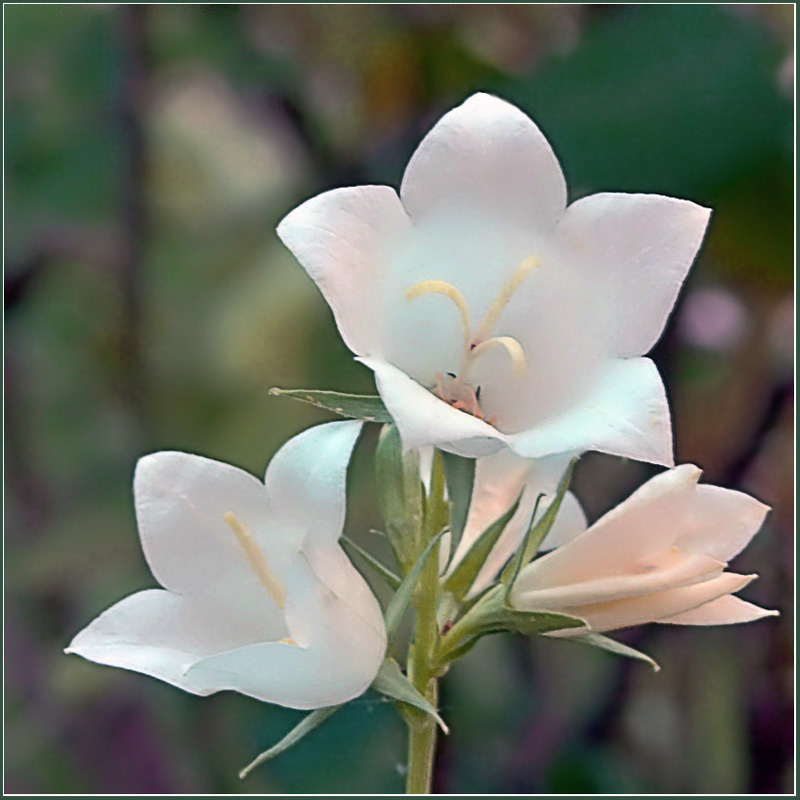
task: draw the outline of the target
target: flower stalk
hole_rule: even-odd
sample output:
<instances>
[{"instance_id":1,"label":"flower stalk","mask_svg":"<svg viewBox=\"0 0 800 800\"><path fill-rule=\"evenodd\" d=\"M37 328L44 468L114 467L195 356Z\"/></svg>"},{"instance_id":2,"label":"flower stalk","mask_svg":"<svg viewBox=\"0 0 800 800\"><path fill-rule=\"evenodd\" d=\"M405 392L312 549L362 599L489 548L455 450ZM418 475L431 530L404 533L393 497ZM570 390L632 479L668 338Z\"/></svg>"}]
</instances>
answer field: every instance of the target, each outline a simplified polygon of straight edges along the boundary
<instances>
[{"instance_id":1,"label":"flower stalk","mask_svg":"<svg viewBox=\"0 0 800 800\"><path fill-rule=\"evenodd\" d=\"M439 555L440 543L436 543L423 568L414 599L416 621L413 638L408 651L408 676L416 690L436 709L438 696L438 681L437 656L439 637L436 613L439 601ZM438 723L429 715L413 710L406 717L409 733L406 794L431 794ZM447 522L448 510L444 495L444 474L441 455L437 452L434 456L430 490L426 506L421 549L440 533Z\"/></svg>"}]
</instances>

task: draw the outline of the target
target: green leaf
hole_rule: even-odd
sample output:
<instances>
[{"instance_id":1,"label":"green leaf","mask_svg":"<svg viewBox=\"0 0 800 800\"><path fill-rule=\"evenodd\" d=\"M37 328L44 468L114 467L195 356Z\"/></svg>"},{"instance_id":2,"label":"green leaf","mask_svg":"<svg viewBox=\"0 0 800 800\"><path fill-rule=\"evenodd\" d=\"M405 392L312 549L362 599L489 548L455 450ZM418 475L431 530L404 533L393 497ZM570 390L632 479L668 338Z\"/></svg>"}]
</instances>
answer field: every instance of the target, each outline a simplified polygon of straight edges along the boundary
<instances>
[{"instance_id":1,"label":"green leaf","mask_svg":"<svg viewBox=\"0 0 800 800\"><path fill-rule=\"evenodd\" d=\"M441 452L448 494L451 506L451 524L452 536L451 549L454 553L461 538L465 526L472 494L476 461L472 459L458 456L451 453Z\"/></svg>"},{"instance_id":2,"label":"green leaf","mask_svg":"<svg viewBox=\"0 0 800 800\"><path fill-rule=\"evenodd\" d=\"M342 536L340 540L346 550L356 553L372 568L374 572L388 584L394 590L398 589L401 583L401 579L367 551L361 547L348 537Z\"/></svg>"},{"instance_id":3,"label":"green leaf","mask_svg":"<svg viewBox=\"0 0 800 800\"><path fill-rule=\"evenodd\" d=\"M594 632L571 638L567 640L596 647L618 655L642 661L648 663L656 672L660 671L660 666L656 661L646 654L634 648L598 633Z\"/></svg>"},{"instance_id":4,"label":"green leaf","mask_svg":"<svg viewBox=\"0 0 800 800\"><path fill-rule=\"evenodd\" d=\"M570 485L574 469L578 459L574 458L570 462L560 480L553 500L539 521L535 521L535 510L532 520L532 524L513 558L501 575L501 579L506 587L506 600L522 568L528 564L533 559L542 543L553 526L564 497ZM537 501L537 508L539 501L540 497Z\"/></svg>"},{"instance_id":5,"label":"green leaf","mask_svg":"<svg viewBox=\"0 0 800 800\"><path fill-rule=\"evenodd\" d=\"M416 689L395 660L386 658L372 685L373 689L395 700L414 707L433 717L445 733L449 733L449 729L431 703Z\"/></svg>"},{"instance_id":6,"label":"green leaf","mask_svg":"<svg viewBox=\"0 0 800 800\"><path fill-rule=\"evenodd\" d=\"M483 595L441 640L439 654L441 660L446 663L464 653L467 643L472 639L486 635L508 631L529 635L537 635L565 629L585 626L585 621L577 617L546 611L524 611L508 607L505 603L505 586L497 585Z\"/></svg>"},{"instance_id":7,"label":"green leaf","mask_svg":"<svg viewBox=\"0 0 800 800\"><path fill-rule=\"evenodd\" d=\"M505 599L508 606L508 596L513 585L515 583L523 564L524 553L528 552L529 542L533 536L538 524L536 518L539 506L544 494L540 493L537 497L531 518L531 523L527 531L510 562L506 565L501 574L501 581L506 587Z\"/></svg>"},{"instance_id":8,"label":"green leaf","mask_svg":"<svg viewBox=\"0 0 800 800\"><path fill-rule=\"evenodd\" d=\"M301 401L349 418L359 419L370 422L391 423L392 419L382 400L379 396L349 394L323 390L290 390L274 387L269 390L270 396L282 396Z\"/></svg>"},{"instance_id":9,"label":"green leaf","mask_svg":"<svg viewBox=\"0 0 800 800\"><path fill-rule=\"evenodd\" d=\"M413 564L423 538L422 532L424 505L424 491L420 476L419 455L414 450L403 453L399 433L395 425L387 425L382 429L376 451L375 464L378 501L385 526L387 537L402 571L407 572Z\"/></svg>"},{"instance_id":10,"label":"green leaf","mask_svg":"<svg viewBox=\"0 0 800 800\"><path fill-rule=\"evenodd\" d=\"M421 573L429 556L446 531L442 531L430 540L413 567L403 579L398 589L390 601L385 613L387 636L390 644L403 617L412 597Z\"/></svg>"},{"instance_id":11,"label":"green leaf","mask_svg":"<svg viewBox=\"0 0 800 800\"><path fill-rule=\"evenodd\" d=\"M444 584L444 589L459 601L465 596L491 551L502 534L506 526L518 509L520 498L519 497L509 510L485 529L472 545L469 550L459 562Z\"/></svg>"},{"instance_id":12,"label":"green leaf","mask_svg":"<svg viewBox=\"0 0 800 800\"><path fill-rule=\"evenodd\" d=\"M328 719L341 708L343 704L317 709L306 716L277 743L254 759L250 764L240 771L239 776L243 780L252 770L269 760L273 759L287 750Z\"/></svg>"}]
</instances>

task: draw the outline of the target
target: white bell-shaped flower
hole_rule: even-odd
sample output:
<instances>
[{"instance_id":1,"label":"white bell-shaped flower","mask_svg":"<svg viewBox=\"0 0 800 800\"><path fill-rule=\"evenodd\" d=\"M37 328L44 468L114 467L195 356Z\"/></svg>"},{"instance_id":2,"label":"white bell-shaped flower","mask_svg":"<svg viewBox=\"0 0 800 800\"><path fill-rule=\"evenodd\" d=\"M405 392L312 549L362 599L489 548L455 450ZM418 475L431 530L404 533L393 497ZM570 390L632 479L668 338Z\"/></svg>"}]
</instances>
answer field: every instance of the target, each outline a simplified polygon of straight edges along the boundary
<instances>
[{"instance_id":1,"label":"white bell-shaped flower","mask_svg":"<svg viewBox=\"0 0 800 800\"><path fill-rule=\"evenodd\" d=\"M144 553L154 577L165 588L140 591L113 605L74 638L67 651L96 662L141 672L202 696L226 689L300 710L340 704L361 694L371 684L385 656L386 633L379 603L337 543L344 525L346 470L362 423L345 421L313 427L287 442L270 462L264 483L248 473L226 464L181 452L161 452L144 457L138 463L134 480L136 514Z\"/></svg>"},{"instance_id":2,"label":"white bell-shaped flower","mask_svg":"<svg viewBox=\"0 0 800 800\"><path fill-rule=\"evenodd\" d=\"M725 572L726 564L745 547L761 526L769 508L745 493L710 485L697 485L702 471L691 465L683 465L657 475L590 527L562 545L523 568L510 594L513 607L529 611L551 611L583 618L591 631L601 632L651 622L697 625L719 625L752 621L778 612L758 607L733 595L757 576ZM576 627L551 635L576 636L587 631Z\"/></svg>"},{"instance_id":3,"label":"white bell-shaped flower","mask_svg":"<svg viewBox=\"0 0 800 800\"><path fill-rule=\"evenodd\" d=\"M279 223L278 234L322 290L347 346L375 373L378 391L399 428L405 449L432 444L464 456L483 456L507 447L527 459L594 450L666 465L673 463L670 415L662 381L652 361L643 357L660 337L681 286L702 242L710 211L691 202L656 195L604 193L586 197L567 207L566 185L556 157L540 130L521 110L493 96L478 93L444 116L424 139L407 165L399 195L387 185L335 189L304 202Z\"/></svg>"}]
</instances>

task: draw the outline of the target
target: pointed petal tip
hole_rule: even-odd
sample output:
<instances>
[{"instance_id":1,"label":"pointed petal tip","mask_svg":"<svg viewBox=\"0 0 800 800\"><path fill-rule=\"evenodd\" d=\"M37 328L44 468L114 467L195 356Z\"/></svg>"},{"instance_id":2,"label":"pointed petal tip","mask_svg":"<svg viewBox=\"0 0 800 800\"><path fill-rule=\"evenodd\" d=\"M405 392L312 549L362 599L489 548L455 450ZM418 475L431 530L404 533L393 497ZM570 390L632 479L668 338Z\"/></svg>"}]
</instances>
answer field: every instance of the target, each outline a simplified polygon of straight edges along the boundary
<instances>
[{"instance_id":1,"label":"pointed petal tip","mask_svg":"<svg viewBox=\"0 0 800 800\"><path fill-rule=\"evenodd\" d=\"M693 464L687 463L676 466L673 466L674 473L684 479L687 484L697 484L702 476L704 470Z\"/></svg>"}]
</instances>

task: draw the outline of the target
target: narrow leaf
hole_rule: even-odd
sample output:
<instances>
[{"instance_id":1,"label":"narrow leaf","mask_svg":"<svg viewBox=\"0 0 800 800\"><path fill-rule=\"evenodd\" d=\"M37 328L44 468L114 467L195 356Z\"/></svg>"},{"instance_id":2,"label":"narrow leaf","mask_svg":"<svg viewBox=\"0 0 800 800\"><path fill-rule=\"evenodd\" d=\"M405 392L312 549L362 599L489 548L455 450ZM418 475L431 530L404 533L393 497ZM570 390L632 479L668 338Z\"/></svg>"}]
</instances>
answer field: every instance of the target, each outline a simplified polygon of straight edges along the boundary
<instances>
[{"instance_id":1,"label":"narrow leaf","mask_svg":"<svg viewBox=\"0 0 800 800\"><path fill-rule=\"evenodd\" d=\"M440 643L439 656L443 664L453 660L465 652L467 643L473 639L486 635L507 631L530 635L538 635L568 628L585 627L585 621L579 618L547 611L522 611L510 608L505 603L505 586L496 585L482 595L442 639Z\"/></svg>"},{"instance_id":2,"label":"narrow leaf","mask_svg":"<svg viewBox=\"0 0 800 800\"><path fill-rule=\"evenodd\" d=\"M539 494L535 502L534 509L531 518L531 523L525 535L516 550L513 557L503 570L501 574L501 582L506 586L505 597L506 603L508 606L508 597L512 588L518 577L524 563L524 554L529 550L529 543L536 530L537 524L537 514L539 506L544 494Z\"/></svg>"},{"instance_id":3,"label":"narrow leaf","mask_svg":"<svg viewBox=\"0 0 800 800\"><path fill-rule=\"evenodd\" d=\"M446 531L442 531L436 536L430 540L413 567L403 579L398 589L390 601L385 613L385 618L387 634L390 644L403 617L412 597L423 568L430 554Z\"/></svg>"},{"instance_id":4,"label":"narrow leaf","mask_svg":"<svg viewBox=\"0 0 800 800\"><path fill-rule=\"evenodd\" d=\"M376 451L375 462L376 486L379 505L390 544L402 571L406 572L413 564L421 542L424 510L424 491L420 476L419 454L415 451L403 453L399 433L395 425L386 425L381 432Z\"/></svg>"},{"instance_id":5,"label":"narrow leaf","mask_svg":"<svg viewBox=\"0 0 800 800\"><path fill-rule=\"evenodd\" d=\"M414 707L433 717L445 733L449 733L449 729L433 706L412 684L394 659L386 659L372 685L373 689L393 699Z\"/></svg>"},{"instance_id":6,"label":"narrow leaf","mask_svg":"<svg viewBox=\"0 0 800 800\"><path fill-rule=\"evenodd\" d=\"M393 421L380 396L350 394L324 390L290 390L274 387L269 390L269 394L273 396L282 396L301 401L346 417L364 420L370 422L387 423Z\"/></svg>"},{"instance_id":7,"label":"narrow leaf","mask_svg":"<svg viewBox=\"0 0 800 800\"><path fill-rule=\"evenodd\" d=\"M531 526L512 560L503 572L501 578L506 587L506 598L507 598L520 571L525 566L534 558L541 544L553 526L564 497L569 487L574 469L578 459L576 458L571 460L561 478L554 498L540 519L536 522L534 513Z\"/></svg>"},{"instance_id":8,"label":"narrow leaf","mask_svg":"<svg viewBox=\"0 0 800 800\"><path fill-rule=\"evenodd\" d=\"M348 537L342 536L340 540L346 550L357 554L372 568L374 572L388 584L393 589L395 590L400 587L401 579L366 550L361 547Z\"/></svg>"},{"instance_id":9,"label":"narrow leaf","mask_svg":"<svg viewBox=\"0 0 800 800\"><path fill-rule=\"evenodd\" d=\"M506 526L518 509L520 498L518 498L511 508L502 516L486 528L475 541L444 583L444 588L459 600L465 596L491 551L502 534Z\"/></svg>"},{"instance_id":10,"label":"narrow leaf","mask_svg":"<svg viewBox=\"0 0 800 800\"><path fill-rule=\"evenodd\" d=\"M452 551L454 552L460 540L465 526L472 494L476 461L472 459L458 456L451 453L442 452L443 465L449 499L451 506Z\"/></svg>"},{"instance_id":11,"label":"narrow leaf","mask_svg":"<svg viewBox=\"0 0 800 800\"><path fill-rule=\"evenodd\" d=\"M305 717L277 743L254 759L250 764L240 771L239 778L243 779L255 768L283 753L328 719L343 706L342 704L314 710Z\"/></svg>"},{"instance_id":12,"label":"narrow leaf","mask_svg":"<svg viewBox=\"0 0 800 800\"><path fill-rule=\"evenodd\" d=\"M660 667L656 661L646 654L634 648L598 633L592 632L577 637L573 637L569 640L579 643L585 644L599 648L618 655L646 662L657 672L660 671Z\"/></svg>"}]
</instances>

